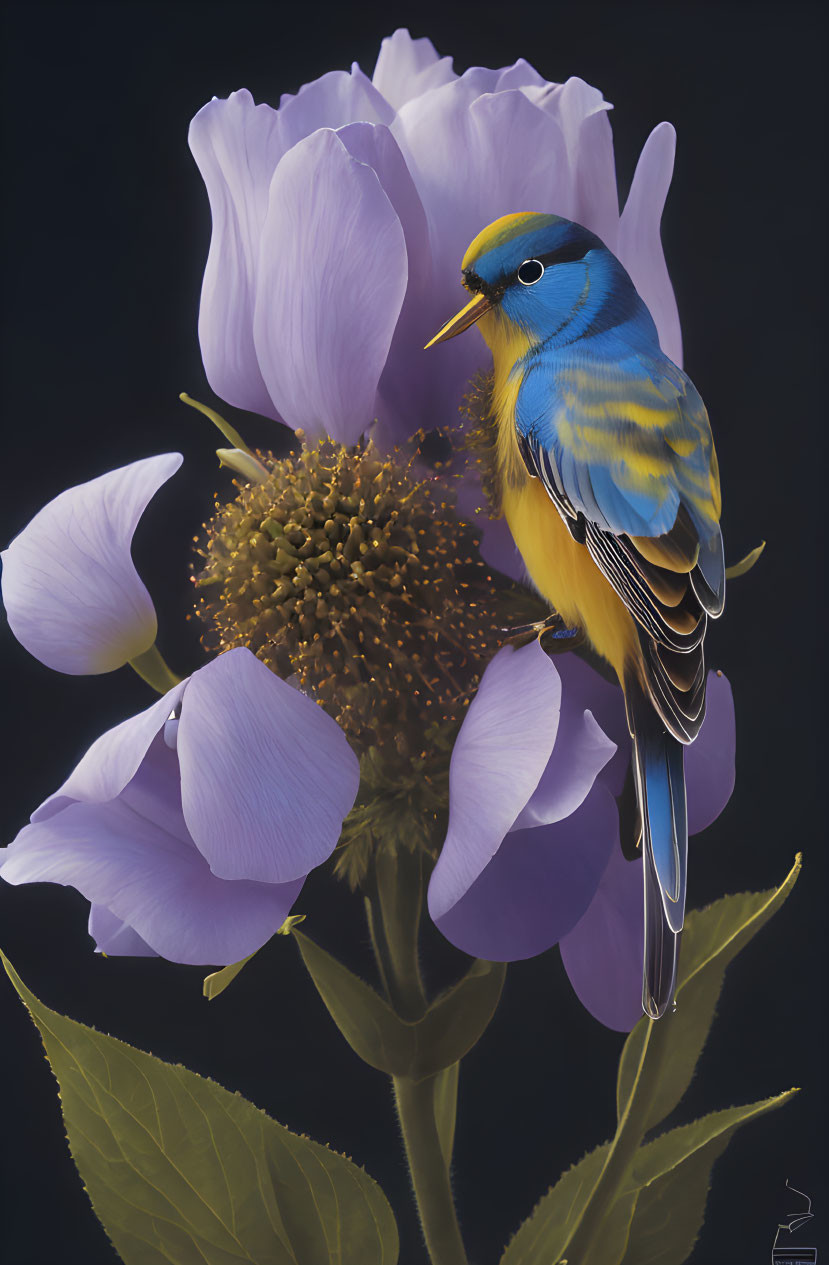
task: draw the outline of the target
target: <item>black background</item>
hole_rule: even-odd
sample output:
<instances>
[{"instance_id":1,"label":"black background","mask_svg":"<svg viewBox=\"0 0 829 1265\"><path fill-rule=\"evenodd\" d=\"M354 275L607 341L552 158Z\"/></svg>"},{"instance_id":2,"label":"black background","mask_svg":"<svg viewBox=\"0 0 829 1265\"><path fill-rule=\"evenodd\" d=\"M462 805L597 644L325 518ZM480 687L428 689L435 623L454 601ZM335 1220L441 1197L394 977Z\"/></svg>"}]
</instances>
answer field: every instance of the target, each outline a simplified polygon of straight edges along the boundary
<instances>
[{"instance_id":1,"label":"black background","mask_svg":"<svg viewBox=\"0 0 829 1265\"><path fill-rule=\"evenodd\" d=\"M456 70L529 58L549 80L579 73L616 104L612 118L622 194L649 129L665 117L678 127L678 160L662 232L683 318L687 368L709 405L720 455L727 554L732 562L763 538L769 545L757 570L731 587L728 614L712 632L712 659L733 681L739 726L737 791L721 819L693 844L688 902L695 907L727 892L775 886L802 848L804 873L786 906L729 971L716 1025L677 1121L802 1085L795 1103L744 1130L716 1166L706 1225L692 1260L699 1263L768 1261L776 1223L789 1208L784 1179L813 1195L817 1216L805 1241L828 1245L825 1174L825 823L823 527L826 507L824 37L815 8L803 4L734 6L477 3L459 6L272 4L29 4L6 7L4 49L2 480L0 539L4 544L55 493L121 463L173 448L186 454L186 469L161 491L138 531L135 556L160 612L160 644L174 667L187 672L200 662L195 629L186 623L188 546L219 483L210 428L176 400L181 389L209 401L196 339L197 298L210 233L206 195L186 146L187 121L206 100L244 85L266 102L356 58L370 74L381 37L404 24L456 58ZM212 1005L200 998L202 971L160 962L95 957L86 933L86 903L70 889L2 887L0 942L29 984L51 1006L240 1090L288 1125L354 1156L382 1183L399 1217L402 1265L424 1261L386 1082L352 1054L333 1028L288 941L275 942ZM615 1060L623 1038L599 1027L575 1002L555 951L511 969L501 1009L462 1072L455 1186L472 1264L487 1265L559 1171L612 1132ZM11 1265L116 1260L86 1201L66 1148L53 1084L35 1031L10 987L0 984L4 1177L0 1256ZM2 627L5 843L99 732L150 702L148 690L128 670L88 680L54 675L27 655ZM369 970L360 903L340 888L316 880L302 897L313 935ZM238 416L250 441L268 443L266 424Z\"/></svg>"}]
</instances>

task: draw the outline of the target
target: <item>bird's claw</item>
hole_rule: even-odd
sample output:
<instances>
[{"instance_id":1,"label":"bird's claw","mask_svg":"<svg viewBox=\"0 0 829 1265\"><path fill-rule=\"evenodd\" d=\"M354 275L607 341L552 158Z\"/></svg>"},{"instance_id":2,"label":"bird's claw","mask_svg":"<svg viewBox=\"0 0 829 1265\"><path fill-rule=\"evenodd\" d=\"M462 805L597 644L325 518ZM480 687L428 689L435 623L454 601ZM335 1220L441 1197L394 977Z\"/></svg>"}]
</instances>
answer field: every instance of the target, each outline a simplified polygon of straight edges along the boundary
<instances>
[{"instance_id":1,"label":"bird's claw","mask_svg":"<svg viewBox=\"0 0 829 1265\"><path fill-rule=\"evenodd\" d=\"M544 619L522 625L501 627L501 631L506 633L511 637L521 636L533 633L539 637L545 633L550 632L555 639L567 639L578 636L580 630L576 628L566 628L561 617L557 612L553 612Z\"/></svg>"}]
</instances>

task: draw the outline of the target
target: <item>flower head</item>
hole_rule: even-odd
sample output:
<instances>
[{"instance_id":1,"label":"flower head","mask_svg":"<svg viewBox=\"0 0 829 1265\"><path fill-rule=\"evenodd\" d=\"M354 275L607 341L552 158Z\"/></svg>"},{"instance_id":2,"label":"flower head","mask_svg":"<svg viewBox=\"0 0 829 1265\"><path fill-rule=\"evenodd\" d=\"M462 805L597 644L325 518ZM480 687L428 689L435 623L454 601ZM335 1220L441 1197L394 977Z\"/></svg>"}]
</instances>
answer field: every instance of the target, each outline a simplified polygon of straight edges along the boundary
<instances>
[{"instance_id":1,"label":"flower head","mask_svg":"<svg viewBox=\"0 0 829 1265\"><path fill-rule=\"evenodd\" d=\"M458 722L490 658L502 642L509 595L515 619L515 595L498 586L477 553L477 534L455 513L452 490L439 475L425 475L400 450L384 457L372 443L353 449L326 441L302 446L296 457L280 460L261 454L268 477L238 486L234 499L218 502L199 553L203 564L196 577L199 613L207 628L205 643L210 651L244 644L283 678L292 675L336 718L360 751L377 744L412 753L423 748L425 726Z\"/></svg>"},{"instance_id":2,"label":"flower head","mask_svg":"<svg viewBox=\"0 0 829 1265\"><path fill-rule=\"evenodd\" d=\"M338 726L315 704L272 674L248 650L238 649L216 658L142 712L99 737L63 785L41 805L2 856L0 875L11 884L48 881L74 886L92 902L90 929L101 950L113 954L155 953L183 963L231 963L258 949L282 925L310 870L330 856L358 789L358 763Z\"/></svg>"},{"instance_id":3,"label":"flower head","mask_svg":"<svg viewBox=\"0 0 829 1265\"><path fill-rule=\"evenodd\" d=\"M481 228L502 214L523 210L552 211L595 231L625 264L657 323L664 349L677 362L682 355L676 307L659 240L659 221L673 166L674 130L661 124L645 144L624 210L620 217L608 106L599 91L576 77L561 85L547 82L525 60L500 70L473 68L458 78L429 42L398 31L384 43L371 82L358 67L325 75L273 109L243 90L205 105L191 124L190 145L206 184L214 219L202 294L199 329L206 374L216 393L230 402L307 430L351 444L377 420L387 443L400 442L418 429L451 424L470 380L486 363L486 349L476 335L459 347L433 349L427 372L422 345L457 307L462 251Z\"/></svg>"}]
</instances>

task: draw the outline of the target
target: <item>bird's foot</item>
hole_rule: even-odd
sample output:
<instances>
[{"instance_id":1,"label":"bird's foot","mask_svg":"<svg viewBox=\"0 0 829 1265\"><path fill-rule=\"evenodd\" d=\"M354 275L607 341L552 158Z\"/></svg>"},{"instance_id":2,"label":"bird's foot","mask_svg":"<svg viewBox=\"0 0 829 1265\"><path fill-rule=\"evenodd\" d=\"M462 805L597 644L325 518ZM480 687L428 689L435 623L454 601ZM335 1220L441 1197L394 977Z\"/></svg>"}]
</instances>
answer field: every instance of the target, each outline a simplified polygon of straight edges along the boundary
<instances>
[{"instance_id":1,"label":"bird's foot","mask_svg":"<svg viewBox=\"0 0 829 1265\"><path fill-rule=\"evenodd\" d=\"M526 624L501 628L510 639L526 637L531 635L539 639L546 635L559 643L569 643L556 648L569 649L581 638L581 630L577 628L570 628L566 627L562 618L557 612L551 612L545 619Z\"/></svg>"},{"instance_id":2,"label":"bird's foot","mask_svg":"<svg viewBox=\"0 0 829 1265\"><path fill-rule=\"evenodd\" d=\"M575 627L571 628L564 627L556 630L545 629L542 631L549 631L552 638L557 639L572 639L580 636L581 630Z\"/></svg>"}]
</instances>

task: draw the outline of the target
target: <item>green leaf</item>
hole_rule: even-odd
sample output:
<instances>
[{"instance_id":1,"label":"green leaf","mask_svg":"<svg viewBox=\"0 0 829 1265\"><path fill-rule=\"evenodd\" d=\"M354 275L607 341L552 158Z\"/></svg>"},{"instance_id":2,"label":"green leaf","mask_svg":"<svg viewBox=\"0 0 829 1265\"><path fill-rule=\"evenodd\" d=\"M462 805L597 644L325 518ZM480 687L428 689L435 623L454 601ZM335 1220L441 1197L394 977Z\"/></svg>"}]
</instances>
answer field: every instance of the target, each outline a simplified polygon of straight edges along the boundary
<instances>
[{"instance_id":1,"label":"green leaf","mask_svg":"<svg viewBox=\"0 0 829 1265\"><path fill-rule=\"evenodd\" d=\"M421 1077L433 1074L461 1060L479 1040L492 1018L499 1002L506 973L506 964L476 959L461 980L432 1003L423 1018L413 1026L417 1052L410 1075Z\"/></svg>"},{"instance_id":2,"label":"green leaf","mask_svg":"<svg viewBox=\"0 0 829 1265\"><path fill-rule=\"evenodd\" d=\"M294 937L305 965L328 1011L348 1043L364 1062L390 1075L407 1075L411 1060L410 1033L385 1000L372 988L302 933L294 932Z\"/></svg>"},{"instance_id":3,"label":"green leaf","mask_svg":"<svg viewBox=\"0 0 829 1265\"><path fill-rule=\"evenodd\" d=\"M791 1090L761 1102L717 1112L660 1136L637 1151L598 1235L579 1258L578 1265L680 1265L690 1252L702 1222L712 1166L739 1126L786 1103L798 1090ZM590 1218L589 1204L611 1146L606 1143L592 1151L566 1173L544 1197L510 1243L501 1260L502 1265L565 1265L567 1246L584 1212Z\"/></svg>"},{"instance_id":4,"label":"green leaf","mask_svg":"<svg viewBox=\"0 0 829 1265\"><path fill-rule=\"evenodd\" d=\"M451 1166L454 1142L457 1108L457 1096L460 1064L456 1062L438 1073L434 1082L434 1106L436 1123L442 1152L447 1168Z\"/></svg>"},{"instance_id":5,"label":"green leaf","mask_svg":"<svg viewBox=\"0 0 829 1265\"><path fill-rule=\"evenodd\" d=\"M567 1257L562 1255L595 1187L609 1150L609 1144L604 1144L588 1154L561 1177L559 1181L539 1202L531 1215L522 1225L504 1252L499 1265L562 1265L566 1265ZM639 1192L635 1189L627 1189L621 1193L603 1222L600 1243L580 1258L578 1265L620 1265L624 1257Z\"/></svg>"},{"instance_id":6,"label":"green leaf","mask_svg":"<svg viewBox=\"0 0 829 1265\"><path fill-rule=\"evenodd\" d=\"M639 1189L632 1189L621 1192L604 1218L601 1229L601 1235L596 1238L579 1259L582 1265L622 1265L629 1241L633 1220L639 1197Z\"/></svg>"},{"instance_id":7,"label":"green leaf","mask_svg":"<svg viewBox=\"0 0 829 1265\"><path fill-rule=\"evenodd\" d=\"M413 1021L402 1020L377 992L302 933L293 932L305 965L329 1013L352 1048L366 1063L390 1075L418 1080L435 1074L457 1062L472 1048L488 1026L500 998L506 971L505 964L475 960L460 981L435 1000L420 1019Z\"/></svg>"},{"instance_id":8,"label":"green leaf","mask_svg":"<svg viewBox=\"0 0 829 1265\"><path fill-rule=\"evenodd\" d=\"M643 1147L637 1155L631 1180L635 1187L641 1188L622 1265L680 1265L688 1259L702 1226L713 1164L725 1150L735 1131L743 1124L783 1105L799 1091L794 1089L757 1103L716 1112L693 1123L670 1131Z\"/></svg>"},{"instance_id":9,"label":"green leaf","mask_svg":"<svg viewBox=\"0 0 829 1265\"><path fill-rule=\"evenodd\" d=\"M293 1134L243 1098L180 1066L173 1066L46 1008L26 987L3 956L5 969L40 1031L57 1082L70 1149L96 1213L126 1265L346 1265L394 1265L398 1257L398 1238L393 1216L381 1189L356 1164L321 1145Z\"/></svg>"},{"instance_id":10,"label":"green leaf","mask_svg":"<svg viewBox=\"0 0 829 1265\"><path fill-rule=\"evenodd\" d=\"M707 909L689 915L685 932L676 1012L656 1021L643 1018L630 1035L622 1052L617 1088L619 1124L614 1140L586 1156L543 1198L508 1247L501 1265L552 1265L571 1256L578 1265L639 1265L639 1258L625 1245L635 1226L642 1227L653 1193L645 1193L673 1168L692 1163L692 1155L710 1145L712 1164L719 1138L744 1120L782 1102L787 1098L715 1115L639 1149L644 1134L670 1112L686 1091L711 1023L727 965L785 900L799 874L801 859L799 853L791 872L777 891L728 897ZM707 1187L707 1175L698 1207L701 1221ZM680 1204L685 1196L675 1192Z\"/></svg>"},{"instance_id":11,"label":"green leaf","mask_svg":"<svg viewBox=\"0 0 829 1265\"><path fill-rule=\"evenodd\" d=\"M710 1030L726 967L784 902L796 882L801 866L801 854L797 854L794 866L778 890L727 896L707 908L688 914L682 940L675 1012L668 1012L656 1022L643 1017L627 1038L620 1061L617 1085L617 1116L621 1120L638 1077L650 1099L642 1130L646 1133L669 1114L685 1094Z\"/></svg>"},{"instance_id":12,"label":"green leaf","mask_svg":"<svg viewBox=\"0 0 829 1265\"><path fill-rule=\"evenodd\" d=\"M563 1174L557 1183L544 1195L508 1245L501 1259L501 1265L553 1265L557 1262L595 1187L609 1150L609 1144L605 1144L590 1152Z\"/></svg>"}]
</instances>

